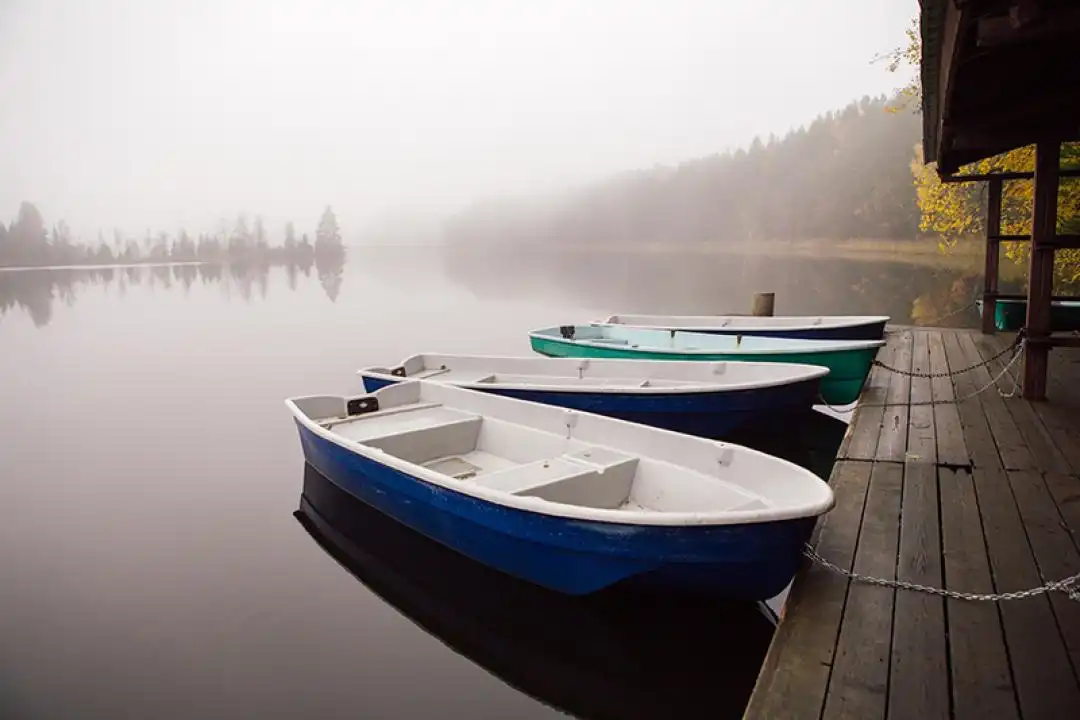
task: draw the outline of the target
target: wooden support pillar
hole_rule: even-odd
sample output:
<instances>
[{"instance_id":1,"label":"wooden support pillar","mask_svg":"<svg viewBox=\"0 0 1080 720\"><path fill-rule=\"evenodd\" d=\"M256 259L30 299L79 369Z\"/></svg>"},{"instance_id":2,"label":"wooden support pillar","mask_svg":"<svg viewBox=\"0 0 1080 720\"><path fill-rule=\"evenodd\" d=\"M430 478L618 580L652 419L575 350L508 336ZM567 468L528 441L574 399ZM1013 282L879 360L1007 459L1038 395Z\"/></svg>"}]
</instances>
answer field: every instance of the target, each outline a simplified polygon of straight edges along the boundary
<instances>
[{"instance_id":1,"label":"wooden support pillar","mask_svg":"<svg viewBox=\"0 0 1080 720\"><path fill-rule=\"evenodd\" d=\"M1048 337L1051 331L1050 308L1053 281L1054 253L1053 241L1056 234L1057 204L1059 182L1060 142L1044 142L1037 143L1034 185L1034 207L1027 305L1026 327L1027 337L1036 341ZM1023 397L1030 400L1046 400L1049 344L1033 342L1026 345L1023 384Z\"/></svg>"},{"instance_id":2,"label":"wooden support pillar","mask_svg":"<svg viewBox=\"0 0 1080 720\"><path fill-rule=\"evenodd\" d=\"M984 284L981 326L983 334L993 334L996 330L994 321L996 309L996 294L998 290L1001 220L1003 182L1001 178L991 178L988 182L988 197L986 231L988 236L985 251Z\"/></svg>"}]
</instances>

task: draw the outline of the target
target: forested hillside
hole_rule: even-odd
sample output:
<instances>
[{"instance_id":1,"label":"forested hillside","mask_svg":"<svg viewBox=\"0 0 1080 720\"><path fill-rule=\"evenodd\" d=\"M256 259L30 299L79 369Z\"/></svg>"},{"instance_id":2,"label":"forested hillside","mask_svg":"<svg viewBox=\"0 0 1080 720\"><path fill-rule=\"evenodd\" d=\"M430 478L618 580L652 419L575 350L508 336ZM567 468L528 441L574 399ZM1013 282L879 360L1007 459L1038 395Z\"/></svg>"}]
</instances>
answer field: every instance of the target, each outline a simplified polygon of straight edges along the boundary
<instances>
[{"instance_id":1,"label":"forested hillside","mask_svg":"<svg viewBox=\"0 0 1080 720\"><path fill-rule=\"evenodd\" d=\"M445 240L454 245L634 246L652 243L677 244L722 243L774 239L915 238L919 217L910 164L921 136L920 117L908 109L892 111L887 97L866 98L837 112L830 112L779 139L755 140L749 148L689 161L680 165L632 172L555 199L494 201L472 207L445 223Z\"/></svg>"}]
</instances>

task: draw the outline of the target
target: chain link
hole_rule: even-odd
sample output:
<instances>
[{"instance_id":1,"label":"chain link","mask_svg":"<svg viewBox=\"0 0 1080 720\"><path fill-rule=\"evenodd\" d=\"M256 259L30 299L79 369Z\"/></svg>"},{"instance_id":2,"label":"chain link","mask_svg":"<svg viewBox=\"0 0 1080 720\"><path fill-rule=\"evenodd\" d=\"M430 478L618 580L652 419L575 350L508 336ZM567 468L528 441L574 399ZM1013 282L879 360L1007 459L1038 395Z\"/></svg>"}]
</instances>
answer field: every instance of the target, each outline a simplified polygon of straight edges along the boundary
<instances>
[{"instance_id":1,"label":"chain link","mask_svg":"<svg viewBox=\"0 0 1080 720\"><path fill-rule=\"evenodd\" d=\"M1051 592L1062 592L1071 600L1080 602L1080 572L1060 580L1050 581L1038 587L1023 590L998 593L975 593L950 590L905 581L880 578L865 575L847 570L832 563L820 556L808 543L803 554L809 559L825 568L849 579L866 584L896 589L910 590L948 598L969 601L989 601L994 602L1032 597Z\"/></svg>"},{"instance_id":2,"label":"chain link","mask_svg":"<svg viewBox=\"0 0 1080 720\"><path fill-rule=\"evenodd\" d=\"M914 407L958 404L974 398L996 385L1021 359L1026 341L1022 340L1014 346L1015 354L996 376L993 376L989 382L967 395L952 399L936 399L924 401L908 402L893 402L871 403L859 402L854 406L858 408L875 407ZM818 401L828 409L838 413L848 412L848 409L831 405L825 401L823 396L819 395ZM1003 398L1011 398L1015 396L1019 388L1019 382L1013 378L1013 389L1007 393L999 391L999 395Z\"/></svg>"},{"instance_id":3,"label":"chain link","mask_svg":"<svg viewBox=\"0 0 1080 720\"><path fill-rule=\"evenodd\" d=\"M950 377L961 374L987 366L1007 354L1016 350L1023 341L1022 333L1018 333L1017 338L1012 345L1005 348L995 355L980 362L958 370L935 373L931 372L911 371L896 368L876 359L872 361L873 365L903 376L928 379Z\"/></svg>"}]
</instances>

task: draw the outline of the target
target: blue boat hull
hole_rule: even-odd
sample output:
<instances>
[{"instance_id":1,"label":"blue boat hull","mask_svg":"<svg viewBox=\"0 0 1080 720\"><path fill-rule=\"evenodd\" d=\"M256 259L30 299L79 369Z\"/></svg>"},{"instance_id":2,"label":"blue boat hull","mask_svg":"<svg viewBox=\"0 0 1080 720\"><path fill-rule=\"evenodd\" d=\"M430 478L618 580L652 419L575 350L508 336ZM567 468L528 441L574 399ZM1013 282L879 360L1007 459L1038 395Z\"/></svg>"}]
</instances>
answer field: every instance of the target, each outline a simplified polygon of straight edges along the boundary
<instances>
[{"instance_id":1,"label":"blue boat hull","mask_svg":"<svg viewBox=\"0 0 1080 720\"><path fill-rule=\"evenodd\" d=\"M538 403L589 412L654 427L712 439L722 439L734 430L760 425L793 412L810 409L820 396L820 378L781 386L737 391L665 394L595 393L495 388L474 388L475 390ZM396 381L365 375L363 379L365 391L370 393Z\"/></svg>"},{"instance_id":2,"label":"blue boat hull","mask_svg":"<svg viewBox=\"0 0 1080 720\"><path fill-rule=\"evenodd\" d=\"M794 330L772 330L768 329L752 330L739 330L688 328L694 332L710 334L753 336L816 340L881 340L884 336L886 321L882 321L847 327L833 328L816 328L812 327Z\"/></svg>"},{"instance_id":3,"label":"blue boat hull","mask_svg":"<svg viewBox=\"0 0 1080 720\"><path fill-rule=\"evenodd\" d=\"M726 526L650 526L609 523L563 518L509 508L429 483L359 455L321 437L297 423L305 458L317 471L350 494L409 527L469 557L508 574L552 590L572 595L586 595L624 581L705 592L738 599L763 600L777 595L791 579L800 562L802 548L812 531L816 518Z\"/></svg>"}]
</instances>

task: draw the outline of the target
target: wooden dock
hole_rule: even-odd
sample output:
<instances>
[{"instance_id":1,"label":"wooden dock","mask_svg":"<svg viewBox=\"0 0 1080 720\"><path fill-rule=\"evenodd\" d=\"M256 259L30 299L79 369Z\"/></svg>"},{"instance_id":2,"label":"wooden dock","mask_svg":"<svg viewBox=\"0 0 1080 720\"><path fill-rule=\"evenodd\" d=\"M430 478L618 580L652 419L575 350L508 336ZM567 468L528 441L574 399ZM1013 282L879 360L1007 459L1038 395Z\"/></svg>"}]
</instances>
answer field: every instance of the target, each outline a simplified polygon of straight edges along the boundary
<instances>
[{"instance_id":1,"label":"wooden dock","mask_svg":"<svg viewBox=\"0 0 1080 720\"><path fill-rule=\"evenodd\" d=\"M875 366L841 447L830 479L838 504L818 525L812 543L827 561L861 574L965 592L1000 593L1027 589L1080 572L1080 350L1057 349L1052 354L1046 403L1003 397L995 387L959 404L915 405L923 401L965 398L1003 371L1008 355L981 368L950 378L910 378ZM1059 592L1001 601L963 600L853 581L808 561L797 575L744 717L752 719L885 718L899 719L1080 718L1080 605ZM878 360L898 368L937 373L971 366L997 355L1013 341L1012 335L984 335L970 331L914 328L893 331ZM998 384L1007 393L1021 370L1015 366ZM885 400L898 406L873 407Z\"/></svg>"}]
</instances>

